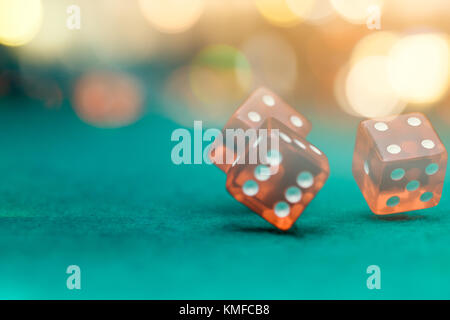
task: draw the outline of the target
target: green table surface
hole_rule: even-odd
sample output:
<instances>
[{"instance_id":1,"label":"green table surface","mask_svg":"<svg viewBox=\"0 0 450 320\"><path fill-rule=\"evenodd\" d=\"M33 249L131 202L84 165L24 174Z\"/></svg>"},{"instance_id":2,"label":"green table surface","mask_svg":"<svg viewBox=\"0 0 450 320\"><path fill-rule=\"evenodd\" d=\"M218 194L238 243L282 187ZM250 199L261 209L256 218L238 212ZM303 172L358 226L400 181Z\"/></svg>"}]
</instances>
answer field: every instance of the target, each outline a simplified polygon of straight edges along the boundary
<instances>
[{"instance_id":1,"label":"green table surface","mask_svg":"<svg viewBox=\"0 0 450 320\"><path fill-rule=\"evenodd\" d=\"M117 129L99 129L81 122L67 104L60 110L46 110L30 101L2 99L0 103L0 291L0 298L8 299L333 299L450 298L450 201L448 180L440 205L432 209L384 218L371 214L350 173L357 119L340 126L331 125L330 119L314 118L315 123L323 122L323 128L316 126L308 139L322 148L330 160L331 174L328 182L290 231L280 232L230 196L225 189L225 175L212 165L174 166L170 158L172 131L180 125L154 112L149 112L134 125ZM73 263L81 268L81 290L68 290L66 268ZM370 264L381 267L381 290L368 290L366 269ZM437 127L445 144L450 145L450 133L438 119Z\"/></svg>"}]
</instances>

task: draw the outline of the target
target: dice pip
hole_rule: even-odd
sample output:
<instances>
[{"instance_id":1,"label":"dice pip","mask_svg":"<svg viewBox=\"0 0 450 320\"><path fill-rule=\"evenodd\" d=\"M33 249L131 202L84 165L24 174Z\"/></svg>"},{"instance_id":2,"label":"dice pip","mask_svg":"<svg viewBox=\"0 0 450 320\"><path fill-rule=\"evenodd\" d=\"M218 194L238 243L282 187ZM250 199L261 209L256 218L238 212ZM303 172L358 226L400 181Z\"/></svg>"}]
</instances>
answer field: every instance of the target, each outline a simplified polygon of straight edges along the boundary
<instances>
[{"instance_id":1,"label":"dice pip","mask_svg":"<svg viewBox=\"0 0 450 320\"><path fill-rule=\"evenodd\" d=\"M362 121L358 128L352 168L354 178L373 213L380 215L391 214L428 208L435 206L439 203L442 192L447 163L447 152L439 137L433 128L429 120L422 113L412 113L381 119L374 119Z\"/></svg>"},{"instance_id":2,"label":"dice pip","mask_svg":"<svg viewBox=\"0 0 450 320\"><path fill-rule=\"evenodd\" d=\"M327 157L320 149L307 141L305 137L311 128L310 122L300 114L267 89L262 88L257 90L243 106L239 108L225 126L224 130L232 128L236 129L261 128L266 129L268 136L277 135L279 144L277 149L267 148L264 161L259 160L255 163L221 163L216 165L227 173L226 189L234 198L248 207L279 229L286 230L290 228L324 185L329 175L329 166ZM241 158L250 159L249 154L260 144L260 139L248 141L242 155L234 149L230 150L223 146L218 147L221 156L224 151L231 152L236 160ZM217 158L216 149L211 152L213 163Z\"/></svg>"}]
</instances>

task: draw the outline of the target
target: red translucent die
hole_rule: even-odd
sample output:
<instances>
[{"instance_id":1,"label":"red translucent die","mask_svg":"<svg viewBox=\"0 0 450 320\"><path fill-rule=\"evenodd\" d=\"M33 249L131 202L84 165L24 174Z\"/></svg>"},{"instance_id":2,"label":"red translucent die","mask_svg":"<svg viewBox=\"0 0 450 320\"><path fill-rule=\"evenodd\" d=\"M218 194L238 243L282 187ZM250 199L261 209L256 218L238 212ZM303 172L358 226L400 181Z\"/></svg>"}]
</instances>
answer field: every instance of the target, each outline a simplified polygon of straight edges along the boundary
<instances>
[{"instance_id":1,"label":"red translucent die","mask_svg":"<svg viewBox=\"0 0 450 320\"><path fill-rule=\"evenodd\" d=\"M442 192L447 163L447 152L440 139L427 118L422 113L412 113L383 119L366 120L361 122L358 129L353 162L353 175L371 210L376 214L383 215L422 209L435 206L439 203Z\"/></svg>"},{"instance_id":2,"label":"red translucent die","mask_svg":"<svg viewBox=\"0 0 450 320\"><path fill-rule=\"evenodd\" d=\"M230 154L229 158L236 159L238 153L236 149L227 149L226 136L226 129L241 129L245 131L248 129L257 129L261 128L266 119L271 118L275 119L287 126L287 128L302 137L306 137L311 129L311 123L302 115L290 106L279 97L271 91L265 88L258 88L251 95L243 104L232 116L223 128L223 142L221 141L220 145L213 144L211 154L212 162L216 164L220 169L227 173L231 166L232 162L226 161L227 153Z\"/></svg>"},{"instance_id":3,"label":"red translucent die","mask_svg":"<svg viewBox=\"0 0 450 320\"><path fill-rule=\"evenodd\" d=\"M279 146L278 150L267 148L267 152L264 160L253 164L236 164L230 167L227 176L226 188L235 199L247 206L276 227L282 230L289 229L324 185L329 175L329 167L328 160L324 153L304 139L300 134L289 130L286 126L273 119L269 119L262 125L271 133L273 129L279 129ZM258 143L249 143L246 153L246 159L250 158L249 154L253 148L257 148Z\"/></svg>"}]
</instances>

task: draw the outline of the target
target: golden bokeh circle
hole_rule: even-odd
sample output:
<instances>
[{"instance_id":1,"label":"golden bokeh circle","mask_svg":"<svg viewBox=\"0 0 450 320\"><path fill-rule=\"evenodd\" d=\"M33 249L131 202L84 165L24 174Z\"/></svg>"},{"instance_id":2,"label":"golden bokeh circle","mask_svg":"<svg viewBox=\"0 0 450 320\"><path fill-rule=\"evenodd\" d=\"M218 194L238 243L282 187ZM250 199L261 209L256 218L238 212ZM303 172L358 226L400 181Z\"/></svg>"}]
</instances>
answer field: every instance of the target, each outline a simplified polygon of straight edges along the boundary
<instances>
[{"instance_id":1,"label":"golden bokeh circle","mask_svg":"<svg viewBox=\"0 0 450 320\"><path fill-rule=\"evenodd\" d=\"M262 16L270 23L277 26L282 27L291 27L301 22L302 18L298 15L293 12L289 6L286 0L254 0L256 7Z\"/></svg>"},{"instance_id":2,"label":"golden bokeh circle","mask_svg":"<svg viewBox=\"0 0 450 320\"><path fill-rule=\"evenodd\" d=\"M165 1L157 0L139 0L139 4L143 15L155 28L164 33L178 33L186 31L196 23L204 11L205 9L205 0L163 0Z\"/></svg>"},{"instance_id":3,"label":"golden bokeh circle","mask_svg":"<svg viewBox=\"0 0 450 320\"><path fill-rule=\"evenodd\" d=\"M0 0L0 43L9 46L20 46L25 44L32 40L39 30L41 26L43 15L43 8L40 0Z\"/></svg>"}]
</instances>

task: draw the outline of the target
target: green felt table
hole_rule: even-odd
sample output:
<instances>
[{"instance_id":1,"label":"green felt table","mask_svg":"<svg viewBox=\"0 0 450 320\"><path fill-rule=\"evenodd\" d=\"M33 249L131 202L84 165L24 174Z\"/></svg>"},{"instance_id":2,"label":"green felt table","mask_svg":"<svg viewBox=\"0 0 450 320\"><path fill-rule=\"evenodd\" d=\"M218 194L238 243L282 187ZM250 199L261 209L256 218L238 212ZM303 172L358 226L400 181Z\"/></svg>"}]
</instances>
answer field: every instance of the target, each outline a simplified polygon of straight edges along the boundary
<instances>
[{"instance_id":1,"label":"green felt table","mask_svg":"<svg viewBox=\"0 0 450 320\"><path fill-rule=\"evenodd\" d=\"M134 125L117 129L101 129L90 126L79 120L66 103L61 110L46 110L30 101L2 99L0 103L0 173L0 298L46 299L333 299L450 298L450 193L448 180L440 205L432 209L384 218L371 214L350 173L357 119L340 126L331 125L331 120L318 116L314 123L323 122L323 129L316 126L309 138L324 150L330 160L331 174L328 182L290 231L280 232L230 196L225 189L225 175L213 165L174 166L170 158L172 131L180 125L154 112L149 112ZM66 289L66 267L73 264L81 267L82 290ZM370 264L381 267L381 290L368 290L366 269ZM436 126L445 144L450 145L450 133L438 119Z\"/></svg>"}]
</instances>

